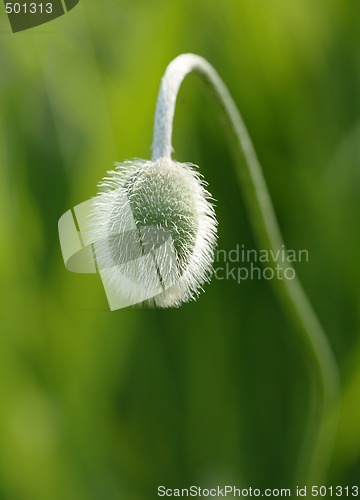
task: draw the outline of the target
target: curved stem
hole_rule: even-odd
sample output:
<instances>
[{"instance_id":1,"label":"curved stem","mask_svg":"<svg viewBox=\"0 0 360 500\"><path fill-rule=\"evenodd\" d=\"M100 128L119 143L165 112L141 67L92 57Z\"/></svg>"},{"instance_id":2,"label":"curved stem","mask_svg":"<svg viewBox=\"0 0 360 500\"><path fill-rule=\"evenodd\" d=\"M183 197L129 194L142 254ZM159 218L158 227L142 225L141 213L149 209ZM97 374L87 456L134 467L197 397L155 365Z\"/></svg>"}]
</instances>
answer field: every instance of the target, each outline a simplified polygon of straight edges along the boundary
<instances>
[{"instance_id":1,"label":"curved stem","mask_svg":"<svg viewBox=\"0 0 360 500\"><path fill-rule=\"evenodd\" d=\"M292 267L281 250L284 244L259 161L248 133L241 116L227 88L213 67L202 57L191 54L183 54L172 61L168 67L162 80L158 98L155 117L153 147L153 160L163 157L171 157L172 150L171 137L177 95L184 78L190 73L195 72L201 76L218 104L228 125L226 129L231 139L237 166L236 174L243 189L249 215L254 230L258 245L267 250L274 258L270 264L280 279L273 280L277 294L287 316L294 325L302 343L311 371L311 381L314 394L307 432L296 476L296 481L304 481L309 486L322 483L325 479L337 426L340 397L339 378L337 365L325 333ZM286 279L291 275L295 279Z\"/></svg>"}]
</instances>

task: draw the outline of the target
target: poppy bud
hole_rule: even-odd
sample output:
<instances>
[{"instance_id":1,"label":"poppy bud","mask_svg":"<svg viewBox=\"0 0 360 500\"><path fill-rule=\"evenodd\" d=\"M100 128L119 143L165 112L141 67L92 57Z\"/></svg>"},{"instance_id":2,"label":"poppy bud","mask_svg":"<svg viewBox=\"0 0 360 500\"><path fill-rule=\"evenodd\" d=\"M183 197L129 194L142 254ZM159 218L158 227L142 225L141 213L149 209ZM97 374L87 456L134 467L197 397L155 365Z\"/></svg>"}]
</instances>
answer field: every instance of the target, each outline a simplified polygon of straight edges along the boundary
<instances>
[{"instance_id":1,"label":"poppy bud","mask_svg":"<svg viewBox=\"0 0 360 500\"><path fill-rule=\"evenodd\" d=\"M159 307L177 306L196 297L202 285L210 277L216 241L216 219L210 195L205 188L205 183L201 178L194 165L187 163L179 163L167 158L160 158L154 161L134 160L116 165L116 169L109 172L99 185L99 194L93 201L89 231L90 239L95 242L97 264L103 272L107 272L114 292L124 299L134 303L141 302Z\"/></svg>"}]
</instances>

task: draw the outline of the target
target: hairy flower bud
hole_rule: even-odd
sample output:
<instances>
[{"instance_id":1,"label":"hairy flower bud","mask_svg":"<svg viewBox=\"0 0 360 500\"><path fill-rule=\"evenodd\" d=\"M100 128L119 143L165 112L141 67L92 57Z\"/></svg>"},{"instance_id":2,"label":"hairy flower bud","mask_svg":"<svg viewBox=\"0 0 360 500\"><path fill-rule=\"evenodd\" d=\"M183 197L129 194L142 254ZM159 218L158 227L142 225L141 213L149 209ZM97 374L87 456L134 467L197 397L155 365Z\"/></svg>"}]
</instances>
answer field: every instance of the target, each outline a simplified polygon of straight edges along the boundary
<instances>
[{"instance_id":1,"label":"hairy flower bud","mask_svg":"<svg viewBox=\"0 0 360 500\"><path fill-rule=\"evenodd\" d=\"M216 220L210 194L206 191L204 182L192 164L175 162L168 158L160 158L155 161L135 160L116 165L116 169L108 173L99 186L99 194L94 200L89 232L92 241L96 241L95 247L97 263L100 269L107 273L113 288L118 295L125 298L133 303L142 302L160 307L176 306L197 296L202 285L210 276L216 241Z\"/></svg>"}]
</instances>

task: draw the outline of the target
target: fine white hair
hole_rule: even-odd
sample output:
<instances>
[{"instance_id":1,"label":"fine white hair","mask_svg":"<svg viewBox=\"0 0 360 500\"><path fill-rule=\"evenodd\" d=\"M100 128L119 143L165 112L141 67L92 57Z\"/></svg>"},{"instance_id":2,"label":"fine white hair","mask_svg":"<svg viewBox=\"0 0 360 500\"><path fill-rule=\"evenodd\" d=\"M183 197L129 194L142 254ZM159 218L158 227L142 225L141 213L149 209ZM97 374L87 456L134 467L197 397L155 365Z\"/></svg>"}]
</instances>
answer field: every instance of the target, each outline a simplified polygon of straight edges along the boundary
<instances>
[{"instance_id":1,"label":"fine white hair","mask_svg":"<svg viewBox=\"0 0 360 500\"><path fill-rule=\"evenodd\" d=\"M141 302L146 305L160 307L175 307L198 296L203 284L210 279L214 257L217 235L217 223L210 193L206 189L206 184L193 164L176 162L168 158L160 158L154 161L138 159L116 164L114 169L100 182L98 195L94 198L89 220L89 237L94 243L97 264L100 271L107 273L113 292L133 304Z\"/></svg>"}]
</instances>

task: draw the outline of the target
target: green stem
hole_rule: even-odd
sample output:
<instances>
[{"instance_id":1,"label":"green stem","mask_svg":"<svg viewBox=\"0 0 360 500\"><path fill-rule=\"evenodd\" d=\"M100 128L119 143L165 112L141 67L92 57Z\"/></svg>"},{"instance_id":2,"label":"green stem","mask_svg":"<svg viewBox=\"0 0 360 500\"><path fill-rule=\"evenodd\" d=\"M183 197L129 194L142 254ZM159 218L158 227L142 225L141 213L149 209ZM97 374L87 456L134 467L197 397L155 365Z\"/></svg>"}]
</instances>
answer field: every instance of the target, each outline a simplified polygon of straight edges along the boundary
<instances>
[{"instance_id":1,"label":"green stem","mask_svg":"<svg viewBox=\"0 0 360 500\"><path fill-rule=\"evenodd\" d=\"M297 484L305 484L309 487L324 484L337 428L340 394L339 376L336 362L326 335L290 263L282 257L284 244L271 200L257 155L241 116L227 88L216 71L204 58L191 54L183 54L170 63L163 78L159 93L155 117L153 149L153 159L171 156L172 125L174 116L177 94L184 79L189 73L196 72L207 85L218 104L228 125L226 129L230 135L236 162L236 175L243 190L250 219L259 247L268 250L275 258L270 264L280 278L272 281L285 313L294 326L303 346L311 371L311 381L313 394L312 409L309 413L309 422L301 453L295 480ZM285 278L290 275L295 276L292 280Z\"/></svg>"}]
</instances>

